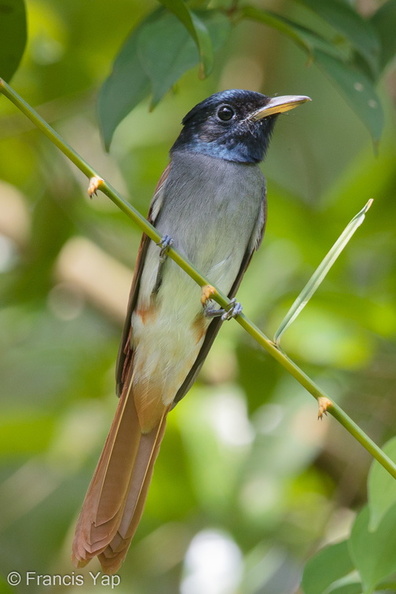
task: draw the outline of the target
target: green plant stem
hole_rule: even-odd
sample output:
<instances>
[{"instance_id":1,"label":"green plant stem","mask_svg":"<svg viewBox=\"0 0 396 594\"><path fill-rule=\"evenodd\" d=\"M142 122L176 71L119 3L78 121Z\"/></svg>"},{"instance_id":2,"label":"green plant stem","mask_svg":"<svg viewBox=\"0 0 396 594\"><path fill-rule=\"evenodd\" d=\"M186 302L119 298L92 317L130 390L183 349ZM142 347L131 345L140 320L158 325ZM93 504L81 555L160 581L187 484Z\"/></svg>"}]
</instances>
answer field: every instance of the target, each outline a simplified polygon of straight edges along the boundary
<instances>
[{"instance_id":1,"label":"green plant stem","mask_svg":"<svg viewBox=\"0 0 396 594\"><path fill-rule=\"evenodd\" d=\"M249 320L243 313L235 318L237 322L317 400L328 399L326 410L343 425L346 430L396 479L396 465L337 404L332 401L302 370ZM5 96L39 128L65 155L70 160L90 179L97 178L97 187L109 198L128 216L154 241L158 243L162 239L155 228L137 211L127 202L79 155L45 122L41 116L14 91L7 83L0 78L0 92ZM174 249L170 248L167 254L192 278L202 287L211 283L202 275ZM226 307L231 302L224 294L217 290L213 297L222 307Z\"/></svg>"}]
</instances>

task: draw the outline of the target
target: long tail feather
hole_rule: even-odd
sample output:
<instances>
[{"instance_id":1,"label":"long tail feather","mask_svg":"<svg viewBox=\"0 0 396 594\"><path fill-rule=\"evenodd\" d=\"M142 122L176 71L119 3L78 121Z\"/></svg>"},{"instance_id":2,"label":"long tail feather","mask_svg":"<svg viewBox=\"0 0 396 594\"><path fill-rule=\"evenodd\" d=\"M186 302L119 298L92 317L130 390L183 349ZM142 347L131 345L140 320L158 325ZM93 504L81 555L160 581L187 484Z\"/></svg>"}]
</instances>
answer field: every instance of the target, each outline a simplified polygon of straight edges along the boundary
<instances>
[{"instance_id":1,"label":"long tail feather","mask_svg":"<svg viewBox=\"0 0 396 594\"><path fill-rule=\"evenodd\" d=\"M141 517L154 465L165 430L166 408L153 429L146 433L142 433L134 399L129 389L124 391L121 396L113 422L95 472L87 492L77 524L72 550L73 561L77 567L82 567L97 555L105 572L114 573L120 566L126 554Z\"/></svg>"}]
</instances>

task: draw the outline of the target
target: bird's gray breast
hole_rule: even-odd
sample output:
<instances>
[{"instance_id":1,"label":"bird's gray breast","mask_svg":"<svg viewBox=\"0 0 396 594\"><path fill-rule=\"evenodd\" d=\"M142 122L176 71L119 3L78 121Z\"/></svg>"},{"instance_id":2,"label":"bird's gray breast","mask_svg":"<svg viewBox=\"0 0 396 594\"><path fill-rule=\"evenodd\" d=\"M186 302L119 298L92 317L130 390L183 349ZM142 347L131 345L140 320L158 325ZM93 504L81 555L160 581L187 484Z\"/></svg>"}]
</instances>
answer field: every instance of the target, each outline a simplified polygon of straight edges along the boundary
<instances>
[{"instance_id":1,"label":"bird's gray breast","mask_svg":"<svg viewBox=\"0 0 396 594\"><path fill-rule=\"evenodd\" d=\"M265 188L265 179L257 165L236 163L195 153L175 152L172 158L172 164L166 185L160 213L155 225L161 233L171 235L174 240L174 246L179 250L205 275L214 283L220 283L220 289L227 290L237 274L241 261L254 237L259 221L262 217Z\"/></svg>"}]
</instances>

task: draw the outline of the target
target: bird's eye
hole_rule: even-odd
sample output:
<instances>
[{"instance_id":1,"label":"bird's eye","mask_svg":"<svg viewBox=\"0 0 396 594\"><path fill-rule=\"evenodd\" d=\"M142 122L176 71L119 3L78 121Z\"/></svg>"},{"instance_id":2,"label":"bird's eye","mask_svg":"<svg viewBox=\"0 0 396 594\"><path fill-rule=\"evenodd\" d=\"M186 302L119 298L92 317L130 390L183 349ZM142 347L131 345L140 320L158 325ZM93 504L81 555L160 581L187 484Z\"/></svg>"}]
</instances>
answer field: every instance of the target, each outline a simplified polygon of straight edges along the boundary
<instances>
[{"instance_id":1,"label":"bird's eye","mask_svg":"<svg viewBox=\"0 0 396 594\"><path fill-rule=\"evenodd\" d=\"M223 105L221 106L220 106L217 112L217 115L220 120L224 121L228 121L232 119L235 113L232 107L228 105Z\"/></svg>"}]
</instances>

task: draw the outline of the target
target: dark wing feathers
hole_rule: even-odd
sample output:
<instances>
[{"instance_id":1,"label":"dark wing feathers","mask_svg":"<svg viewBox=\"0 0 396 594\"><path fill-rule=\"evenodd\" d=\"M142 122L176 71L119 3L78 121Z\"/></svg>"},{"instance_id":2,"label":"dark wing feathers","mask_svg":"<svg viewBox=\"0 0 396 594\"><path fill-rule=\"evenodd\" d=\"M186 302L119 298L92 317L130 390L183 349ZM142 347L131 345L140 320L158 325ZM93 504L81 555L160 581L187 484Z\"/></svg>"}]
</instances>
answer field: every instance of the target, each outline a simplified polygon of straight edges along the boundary
<instances>
[{"instance_id":1,"label":"dark wing feathers","mask_svg":"<svg viewBox=\"0 0 396 594\"><path fill-rule=\"evenodd\" d=\"M145 234L143 234L140 244L136 261L127 310L123 331L116 364L116 381L117 395L120 396L121 394L127 371L130 366L132 356L131 341L131 321L132 313L135 308L139 292L140 280L144 265L146 253L151 239ZM163 191L170 169L170 163L164 171L159 180L151 203L147 219L153 226L159 213L163 197Z\"/></svg>"}]
</instances>

